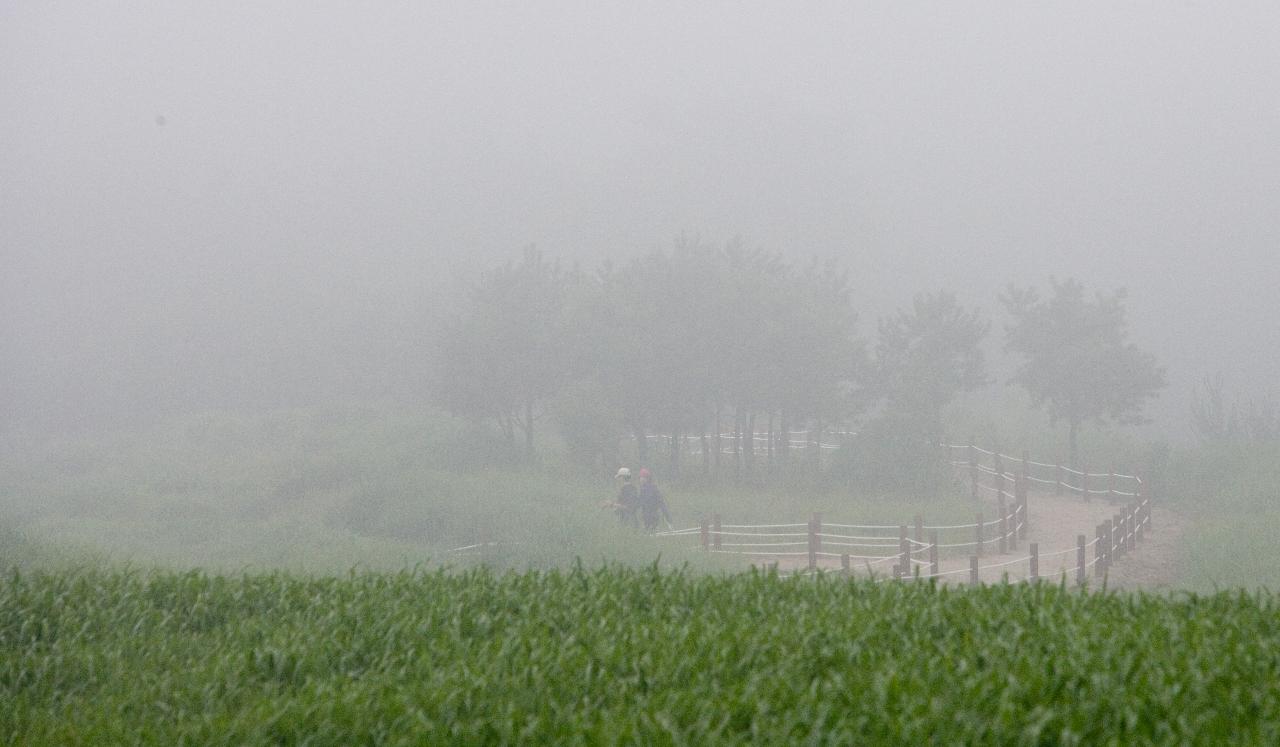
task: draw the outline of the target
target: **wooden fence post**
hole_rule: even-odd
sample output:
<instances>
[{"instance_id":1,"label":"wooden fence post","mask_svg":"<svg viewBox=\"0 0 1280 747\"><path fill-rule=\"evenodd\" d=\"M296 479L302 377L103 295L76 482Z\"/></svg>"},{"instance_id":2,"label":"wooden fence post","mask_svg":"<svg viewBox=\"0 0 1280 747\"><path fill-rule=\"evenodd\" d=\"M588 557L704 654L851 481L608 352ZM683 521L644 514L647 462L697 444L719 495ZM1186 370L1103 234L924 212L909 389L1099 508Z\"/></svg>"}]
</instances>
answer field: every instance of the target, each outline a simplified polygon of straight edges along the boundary
<instances>
[{"instance_id":1,"label":"wooden fence post","mask_svg":"<svg viewBox=\"0 0 1280 747\"><path fill-rule=\"evenodd\" d=\"M979 582L979 559L976 555L970 557L970 572L969 576L971 585L977 585Z\"/></svg>"},{"instance_id":2,"label":"wooden fence post","mask_svg":"<svg viewBox=\"0 0 1280 747\"><path fill-rule=\"evenodd\" d=\"M1005 492L1005 478L1003 462L1001 455L997 452L993 457L993 463L996 474L995 477L995 483L998 497L1003 499Z\"/></svg>"},{"instance_id":3,"label":"wooden fence post","mask_svg":"<svg viewBox=\"0 0 1280 747\"><path fill-rule=\"evenodd\" d=\"M1081 494L1085 502L1090 501L1090 495L1088 475L1088 471L1087 466L1081 465L1080 470L1081 474L1080 478L1081 486Z\"/></svg>"},{"instance_id":4,"label":"wooden fence post","mask_svg":"<svg viewBox=\"0 0 1280 747\"><path fill-rule=\"evenodd\" d=\"M1152 491L1147 480L1140 477L1137 492L1140 497L1139 499L1145 504L1144 517L1144 532L1149 535L1152 529L1151 524L1152 502Z\"/></svg>"},{"instance_id":5,"label":"wooden fence post","mask_svg":"<svg viewBox=\"0 0 1280 747\"><path fill-rule=\"evenodd\" d=\"M939 573L939 559L938 536L937 530L931 530L929 534L929 550L930 576L937 576Z\"/></svg>"},{"instance_id":6,"label":"wooden fence post","mask_svg":"<svg viewBox=\"0 0 1280 747\"><path fill-rule=\"evenodd\" d=\"M818 542L816 522L811 518L808 523L808 566L811 570L816 568L817 562Z\"/></svg>"},{"instance_id":7,"label":"wooden fence post","mask_svg":"<svg viewBox=\"0 0 1280 747\"><path fill-rule=\"evenodd\" d=\"M1128 549L1125 534L1125 522L1122 514L1115 514L1113 517L1113 526L1116 531L1116 543L1118 556L1122 557L1126 554Z\"/></svg>"},{"instance_id":8,"label":"wooden fence post","mask_svg":"<svg viewBox=\"0 0 1280 747\"><path fill-rule=\"evenodd\" d=\"M1137 551L1137 544L1138 534L1136 518L1136 504L1129 504L1126 519L1129 529L1127 536L1129 543L1129 551Z\"/></svg>"},{"instance_id":9,"label":"wooden fence post","mask_svg":"<svg viewBox=\"0 0 1280 747\"><path fill-rule=\"evenodd\" d=\"M1085 535L1081 534L1077 536L1077 584L1084 584L1086 577L1086 539Z\"/></svg>"},{"instance_id":10,"label":"wooden fence post","mask_svg":"<svg viewBox=\"0 0 1280 747\"><path fill-rule=\"evenodd\" d=\"M1108 472L1107 481L1107 487L1108 501L1114 504L1117 499L1115 491L1115 471L1114 464Z\"/></svg>"},{"instance_id":11,"label":"wooden fence post","mask_svg":"<svg viewBox=\"0 0 1280 747\"><path fill-rule=\"evenodd\" d=\"M1135 505L1135 540L1141 542L1145 536L1144 515L1145 507L1139 496Z\"/></svg>"},{"instance_id":12,"label":"wooden fence post","mask_svg":"<svg viewBox=\"0 0 1280 747\"><path fill-rule=\"evenodd\" d=\"M1000 534L998 542L998 550L999 554L1005 554L1007 550L1008 519L1006 515L1006 509L1003 492L998 494L998 515L999 519L998 530Z\"/></svg>"},{"instance_id":13,"label":"wooden fence post","mask_svg":"<svg viewBox=\"0 0 1280 747\"><path fill-rule=\"evenodd\" d=\"M1010 552L1016 552L1017 548L1018 529L1020 510L1019 504L1015 501L1010 510L1010 522L1008 534L1009 535L1008 548Z\"/></svg>"},{"instance_id":14,"label":"wooden fence post","mask_svg":"<svg viewBox=\"0 0 1280 747\"><path fill-rule=\"evenodd\" d=\"M969 467L971 482L971 486L972 500L979 500L978 483L978 463L976 447L971 439L968 449Z\"/></svg>"},{"instance_id":15,"label":"wooden fence post","mask_svg":"<svg viewBox=\"0 0 1280 747\"><path fill-rule=\"evenodd\" d=\"M1030 580L1035 581L1039 580L1039 562L1038 543L1029 543L1030 565L1029 574Z\"/></svg>"},{"instance_id":16,"label":"wooden fence post","mask_svg":"<svg viewBox=\"0 0 1280 747\"><path fill-rule=\"evenodd\" d=\"M1126 553L1131 553L1135 548L1133 529L1133 519L1132 514L1127 506L1122 512L1122 519L1125 525L1125 532L1124 536Z\"/></svg>"},{"instance_id":17,"label":"wooden fence post","mask_svg":"<svg viewBox=\"0 0 1280 747\"><path fill-rule=\"evenodd\" d=\"M1147 502L1147 514L1146 518L1147 522L1147 532L1150 533L1152 529L1152 516L1154 505L1154 490L1148 489L1146 498Z\"/></svg>"},{"instance_id":18,"label":"wooden fence post","mask_svg":"<svg viewBox=\"0 0 1280 747\"><path fill-rule=\"evenodd\" d=\"M1131 525L1127 507L1122 507L1119 516L1122 527L1121 534L1121 541L1123 552L1128 555L1132 548L1131 541Z\"/></svg>"},{"instance_id":19,"label":"wooden fence post","mask_svg":"<svg viewBox=\"0 0 1280 747\"><path fill-rule=\"evenodd\" d=\"M1126 554L1132 552L1134 548L1132 515L1127 505L1121 513L1122 522L1124 523L1124 546Z\"/></svg>"},{"instance_id":20,"label":"wooden fence post","mask_svg":"<svg viewBox=\"0 0 1280 747\"><path fill-rule=\"evenodd\" d=\"M908 538L908 527L905 525L899 525L899 551L902 574L907 577L912 576L912 567L910 551L910 544Z\"/></svg>"},{"instance_id":21,"label":"wooden fence post","mask_svg":"<svg viewBox=\"0 0 1280 747\"><path fill-rule=\"evenodd\" d=\"M714 513L712 520L712 545L715 550L720 550L722 541L721 534L721 515L718 513Z\"/></svg>"},{"instance_id":22,"label":"wooden fence post","mask_svg":"<svg viewBox=\"0 0 1280 747\"><path fill-rule=\"evenodd\" d=\"M983 537L983 525L984 525L982 512L977 512L976 519L975 537L976 543L976 555L980 557L982 555L984 542Z\"/></svg>"},{"instance_id":23,"label":"wooden fence post","mask_svg":"<svg viewBox=\"0 0 1280 747\"><path fill-rule=\"evenodd\" d=\"M702 548L705 550L710 550L709 531L709 525L707 519L703 518L700 521L700 536Z\"/></svg>"},{"instance_id":24,"label":"wooden fence post","mask_svg":"<svg viewBox=\"0 0 1280 747\"><path fill-rule=\"evenodd\" d=\"M924 523L923 516L919 514L914 516L914 537L917 542L923 544L924 538Z\"/></svg>"},{"instance_id":25,"label":"wooden fence post","mask_svg":"<svg viewBox=\"0 0 1280 747\"><path fill-rule=\"evenodd\" d=\"M1095 541L1095 577L1100 578L1104 575L1106 568L1106 559L1107 557L1104 545L1104 532L1103 525L1099 524L1095 529L1096 538Z\"/></svg>"},{"instance_id":26,"label":"wooden fence post","mask_svg":"<svg viewBox=\"0 0 1280 747\"><path fill-rule=\"evenodd\" d=\"M1029 474L1029 454L1025 449L1022 454L1022 460L1020 480L1020 488L1019 501L1022 508L1022 521L1023 525L1019 535L1022 538L1026 538L1030 525L1028 513L1028 496L1030 483Z\"/></svg>"}]
</instances>

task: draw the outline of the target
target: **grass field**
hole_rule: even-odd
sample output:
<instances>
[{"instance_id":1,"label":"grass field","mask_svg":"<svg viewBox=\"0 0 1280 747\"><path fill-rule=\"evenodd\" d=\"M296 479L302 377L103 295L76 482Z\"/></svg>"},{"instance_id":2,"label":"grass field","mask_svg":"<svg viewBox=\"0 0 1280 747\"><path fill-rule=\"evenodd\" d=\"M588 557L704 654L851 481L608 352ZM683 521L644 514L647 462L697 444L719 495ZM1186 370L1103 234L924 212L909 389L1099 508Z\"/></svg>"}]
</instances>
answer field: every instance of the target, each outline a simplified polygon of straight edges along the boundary
<instances>
[{"instance_id":1,"label":"grass field","mask_svg":"<svg viewBox=\"0 0 1280 747\"><path fill-rule=\"evenodd\" d=\"M618 527L612 513L599 506L616 492L611 470L590 470L554 462L556 451L548 448L544 463L504 468L491 450L495 436L440 415L347 407L328 411L286 411L249 417L224 414L178 419L146 429L125 430L8 449L0 459L0 526L27 543L57 549L73 559L86 555L139 565L223 570L270 569L343 572L355 567L395 570L440 562L462 567L476 562L514 568L566 566L576 559L648 564L661 552L665 565L690 563L709 568L742 567L715 559ZM805 483L764 487L694 479L665 487L676 525L695 525L700 517L719 511L727 522L805 521L813 511L823 511L829 521L902 522L921 510L937 521L973 515L967 501L868 495ZM447 554L446 550L479 542L496 542L481 553ZM0 559L5 553L6 535L0 532Z\"/></svg>"},{"instance_id":2,"label":"grass field","mask_svg":"<svg viewBox=\"0 0 1280 747\"><path fill-rule=\"evenodd\" d=\"M338 577L100 572L8 575L0 584L0 730L14 744L62 744L643 743L661 744L768 743L1275 743L1280 737L1280 613L1274 596L1237 593L1181 597L1080 592L1050 584L945 589L920 582L873 584L828 578L783 580L766 574L711 575L616 567L535 572L364 573Z\"/></svg>"},{"instance_id":3,"label":"grass field","mask_svg":"<svg viewBox=\"0 0 1280 747\"><path fill-rule=\"evenodd\" d=\"M348 406L242 415L223 413L181 417L146 428L126 428L51 441L14 439L0 447L0 566L55 567L87 562L143 567L198 568L228 572L281 569L339 574L354 568L393 570L426 566L525 568L567 567L577 560L647 565L660 555L662 566L718 570L741 569L742 559L707 556L691 549L692 540L661 542L617 526L611 513L599 507L616 490L608 469L591 470L561 462L555 442L545 446L541 463L511 468L493 450L496 435L437 413L387 407ZM1280 585L1280 461L1275 444L1175 450L1123 440L1118 433L1089 433L1084 452L1097 465L1106 453L1152 477L1161 506L1182 514L1187 530L1171 563L1174 587L1199 590ZM678 526L688 526L717 511L730 523L801 521L820 510L828 522L897 524L921 512L931 521L972 520L974 508L961 484L939 497L876 494L842 482L803 479L754 485L700 478L695 467L687 480L664 484ZM974 434L985 444L1023 439L1052 454L1051 438L1013 420L1002 436L991 423ZM446 552L476 542L496 542L473 553Z\"/></svg>"},{"instance_id":4,"label":"grass field","mask_svg":"<svg viewBox=\"0 0 1280 747\"><path fill-rule=\"evenodd\" d=\"M743 569L741 559L702 554L691 537L665 542L619 526L599 504L614 490L610 477L551 462L506 469L485 449L492 436L441 417L350 408L181 419L152 427L6 449L0 459L0 730L11 744L711 743L1276 743L1280 734L1280 606L1270 593L1152 594L1081 591L1050 584L943 588L917 582L875 584L828 577L786 579ZM1159 480L1162 504L1187 519L1179 564L1183 588L1280 585L1279 455L1272 446L1177 452ZM667 489L678 525L718 511L730 522L801 520L817 510L829 521L897 523L921 511L933 520L970 519L973 507L960 489L934 499L864 494L836 484L746 485L692 478ZM477 553L444 552L478 540L498 543Z\"/></svg>"},{"instance_id":5,"label":"grass field","mask_svg":"<svg viewBox=\"0 0 1280 747\"><path fill-rule=\"evenodd\" d=\"M1220 445L1190 452L1175 461L1169 477L1168 497L1171 507L1184 515L1191 529L1186 534L1178 568L1183 586L1202 590L1238 586L1280 588L1280 481L1280 443Z\"/></svg>"}]
</instances>

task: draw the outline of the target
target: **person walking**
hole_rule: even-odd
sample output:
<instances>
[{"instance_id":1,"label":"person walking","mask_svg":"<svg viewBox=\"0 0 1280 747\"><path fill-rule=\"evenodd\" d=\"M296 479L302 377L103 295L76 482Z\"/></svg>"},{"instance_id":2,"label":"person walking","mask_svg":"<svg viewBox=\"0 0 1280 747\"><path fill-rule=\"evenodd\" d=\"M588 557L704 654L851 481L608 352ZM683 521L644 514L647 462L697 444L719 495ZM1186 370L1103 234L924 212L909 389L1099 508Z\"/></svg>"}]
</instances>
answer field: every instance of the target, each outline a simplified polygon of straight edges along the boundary
<instances>
[{"instance_id":1,"label":"person walking","mask_svg":"<svg viewBox=\"0 0 1280 747\"><path fill-rule=\"evenodd\" d=\"M667 504L661 492L656 485L651 472L646 468L640 468L640 485L638 495L641 516L645 530L652 531L658 528L660 516L666 523L667 527L671 527L671 518Z\"/></svg>"},{"instance_id":2,"label":"person walking","mask_svg":"<svg viewBox=\"0 0 1280 747\"><path fill-rule=\"evenodd\" d=\"M637 511L639 507L639 493L636 486L632 481L632 475L630 469L622 466L614 477L621 483L616 500L608 505L614 509L620 522L625 526L637 526Z\"/></svg>"}]
</instances>

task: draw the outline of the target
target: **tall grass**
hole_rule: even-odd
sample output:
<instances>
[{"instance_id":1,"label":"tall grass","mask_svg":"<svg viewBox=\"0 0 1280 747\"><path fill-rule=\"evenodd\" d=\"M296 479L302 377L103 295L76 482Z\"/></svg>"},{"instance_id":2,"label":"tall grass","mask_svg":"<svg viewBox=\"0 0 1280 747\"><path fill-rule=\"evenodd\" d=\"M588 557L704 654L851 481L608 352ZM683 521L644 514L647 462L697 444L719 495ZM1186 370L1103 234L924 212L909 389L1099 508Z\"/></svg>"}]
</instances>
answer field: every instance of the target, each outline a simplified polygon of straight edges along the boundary
<instances>
[{"instance_id":1,"label":"tall grass","mask_svg":"<svg viewBox=\"0 0 1280 747\"><path fill-rule=\"evenodd\" d=\"M359 573L341 577L98 572L8 575L0 584L0 733L21 744L389 744L836 743L1275 744L1280 737L1280 630L1277 600L1269 594L1224 593L1208 596L1085 593L1051 584L956 588L914 582L875 584L826 578L785 580L759 573L720 576L615 567L589 571L580 567L545 572Z\"/></svg>"},{"instance_id":2,"label":"tall grass","mask_svg":"<svg viewBox=\"0 0 1280 747\"><path fill-rule=\"evenodd\" d=\"M220 413L174 420L147 429L96 434L8 451L0 462L0 523L53 546L74 546L137 565L239 570L277 568L338 573L355 566L393 570L423 563L464 566L478 562L516 568L566 565L578 558L648 564L661 554L664 563L692 563L702 567L742 567L742 562L706 558L692 551L695 539L662 542L618 527L612 513L599 505L616 491L610 470L593 473L558 462L552 453L541 463L508 466L499 452L500 437L436 413L364 408L335 408L247 415ZM959 489L952 500L865 494L786 482L765 486L693 479L664 486L677 525L695 525L701 517L720 512L727 523L801 521L819 510L831 521L886 523L909 522L916 512L938 521L972 517L973 510ZM446 551L475 543L491 543L475 552L453 554Z\"/></svg>"},{"instance_id":3,"label":"tall grass","mask_svg":"<svg viewBox=\"0 0 1280 747\"><path fill-rule=\"evenodd\" d=\"M1180 559L1180 572L1185 586L1202 589L1218 587L1263 585L1272 588L1280 585L1280 442L1217 444L1181 453L1174 461L1165 495L1172 506L1187 518L1188 527L1183 540L1185 547Z\"/></svg>"}]
</instances>

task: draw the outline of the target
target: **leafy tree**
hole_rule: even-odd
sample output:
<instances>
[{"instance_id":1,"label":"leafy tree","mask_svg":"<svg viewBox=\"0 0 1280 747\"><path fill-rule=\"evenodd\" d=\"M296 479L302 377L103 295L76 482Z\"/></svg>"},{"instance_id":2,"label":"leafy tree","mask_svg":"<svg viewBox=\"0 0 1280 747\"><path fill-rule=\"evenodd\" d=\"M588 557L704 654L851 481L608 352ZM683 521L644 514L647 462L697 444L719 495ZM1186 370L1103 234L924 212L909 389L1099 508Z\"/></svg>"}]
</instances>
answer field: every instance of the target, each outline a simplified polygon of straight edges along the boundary
<instances>
[{"instance_id":1,"label":"leafy tree","mask_svg":"<svg viewBox=\"0 0 1280 747\"><path fill-rule=\"evenodd\" d=\"M836 419L861 351L853 336L855 317L849 305L848 276L829 265L814 263L799 273L775 253L744 248L736 243L718 247L681 239L672 251L651 252L619 267L608 265L600 272L597 296L581 323L589 367L641 447L640 460L646 460L644 435L652 431L697 437L703 440L704 454L720 453L706 434L717 431L725 415L743 437L739 445L748 470L754 462L755 451L750 436L760 415L779 433L813 419ZM672 469L679 467L673 443Z\"/></svg>"},{"instance_id":2,"label":"leafy tree","mask_svg":"<svg viewBox=\"0 0 1280 747\"><path fill-rule=\"evenodd\" d=\"M966 309L959 305L953 292L940 291L936 293L916 295L911 310L901 310L880 322L876 349L875 392L885 401L884 416L898 423L897 431L936 443L942 436L942 411L959 394L976 390L989 383L981 344L990 327L977 309Z\"/></svg>"},{"instance_id":3,"label":"leafy tree","mask_svg":"<svg viewBox=\"0 0 1280 747\"><path fill-rule=\"evenodd\" d=\"M518 433L522 434L526 453L533 454L535 423L542 415L546 404L564 386L574 365L570 357L567 301L577 277L561 269L560 264L546 261L536 249L528 248L519 263L510 263L484 276L471 291L462 311L445 326L441 340L439 366L433 387L435 398L452 413L478 419L493 418L501 428L513 447Z\"/></svg>"},{"instance_id":4,"label":"leafy tree","mask_svg":"<svg viewBox=\"0 0 1280 747\"><path fill-rule=\"evenodd\" d=\"M1262 442L1280 438L1280 411L1270 399L1251 399L1243 403L1238 396L1229 405L1225 398L1223 377L1220 373L1213 377L1206 376L1199 385L1193 388L1191 405L1192 425L1198 438L1204 443L1227 442Z\"/></svg>"},{"instance_id":5,"label":"leafy tree","mask_svg":"<svg viewBox=\"0 0 1280 747\"><path fill-rule=\"evenodd\" d=\"M1051 296L1043 299L1034 288L1021 289L1011 286L1000 298L1014 322L1006 329L1006 350L1022 355L1023 360L1011 382L1024 387L1037 407L1046 406L1052 424L1065 420L1069 426L1069 460L1074 468L1078 463L1078 431L1085 422L1132 424L1144 423L1143 408L1147 399L1155 397L1166 384L1164 370L1153 357L1128 341L1123 289L1111 293L1099 292L1090 300L1080 282L1071 278L1061 282L1051 279Z\"/></svg>"}]
</instances>

